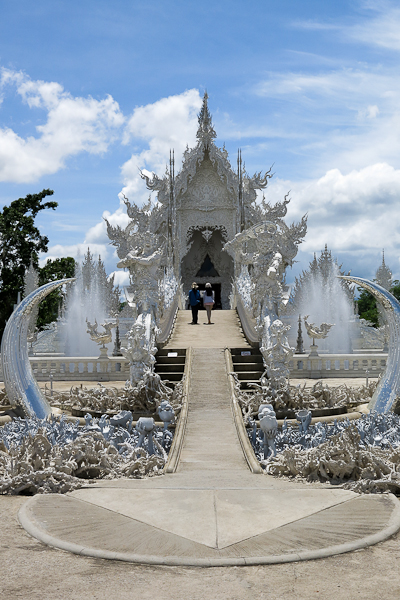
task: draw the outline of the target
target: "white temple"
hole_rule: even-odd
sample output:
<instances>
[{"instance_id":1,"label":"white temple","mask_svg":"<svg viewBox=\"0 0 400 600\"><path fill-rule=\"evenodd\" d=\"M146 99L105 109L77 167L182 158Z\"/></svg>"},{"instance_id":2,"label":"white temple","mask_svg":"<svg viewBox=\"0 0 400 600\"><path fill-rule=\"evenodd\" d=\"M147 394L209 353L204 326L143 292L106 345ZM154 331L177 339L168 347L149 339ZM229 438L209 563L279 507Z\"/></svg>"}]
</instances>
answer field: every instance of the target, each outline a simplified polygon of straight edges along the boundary
<instances>
[{"instance_id":1,"label":"white temple","mask_svg":"<svg viewBox=\"0 0 400 600\"><path fill-rule=\"evenodd\" d=\"M197 143L194 148L185 151L181 170L175 175L174 153L170 154L169 169L163 178L141 171L149 190L157 192L157 200L140 207L126 198L127 213L131 220L125 229L106 224L108 235L120 259L118 268L129 268L130 286L127 291L128 302L138 316L135 326L126 336L126 345L121 347L121 352L130 360L132 381L136 379L136 374L152 367L151 357L160 321L172 298L176 299L181 285L185 296L195 280L201 288L209 280L215 292L216 308L234 309L240 304L243 316L246 312L255 323L254 334L267 363L271 363L271 381L277 379L281 388L287 379L289 354L285 336L287 329L279 319L288 297L285 279L286 268L292 264L306 231L306 216L299 223L288 226L283 219L287 211L288 197L273 206L257 197L257 190L265 189L272 172L256 173L251 177L246 173L239 149L236 173L230 166L227 150L218 148L214 142L216 136L208 106L208 96L206 92L198 119ZM138 346L148 350L148 360L139 359L140 365L135 364ZM185 298L181 295L178 304L184 309Z\"/></svg>"},{"instance_id":2,"label":"white temple","mask_svg":"<svg viewBox=\"0 0 400 600\"><path fill-rule=\"evenodd\" d=\"M199 119L196 147L186 149L181 170L176 176L173 153L171 156L169 172L162 179L153 174L151 178L142 173L149 190L158 192L157 200L162 204L161 214L167 225L168 250L171 256L177 280L181 279L184 290L189 290L193 280L202 288L207 281L211 282L216 294L216 307L229 308L229 300L234 272L234 263L230 255L222 250L225 243L234 238L236 234L269 217L260 206L255 204L258 190L265 188L271 175L269 171L263 176L259 173L250 178L244 170L240 150L238 154L236 173L232 168L225 148L218 148L214 141L216 136L208 106L208 95L205 93ZM281 217L286 212L285 203L281 207Z\"/></svg>"}]
</instances>

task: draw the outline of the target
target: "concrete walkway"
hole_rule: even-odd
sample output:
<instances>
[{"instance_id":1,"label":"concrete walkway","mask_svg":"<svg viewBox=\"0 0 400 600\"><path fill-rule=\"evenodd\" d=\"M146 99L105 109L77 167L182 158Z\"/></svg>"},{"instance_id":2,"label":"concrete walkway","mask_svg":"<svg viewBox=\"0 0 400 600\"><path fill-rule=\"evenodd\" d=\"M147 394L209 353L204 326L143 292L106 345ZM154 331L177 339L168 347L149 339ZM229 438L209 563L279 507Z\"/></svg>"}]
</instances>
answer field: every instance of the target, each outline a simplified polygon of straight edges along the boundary
<instances>
[{"instance_id":1,"label":"concrete walkway","mask_svg":"<svg viewBox=\"0 0 400 600\"><path fill-rule=\"evenodd\" d=\"M246 339L243 334L238 316L236 310L214 310L212 313L212 325L207 325L206 311L199 311L198 320L198 325L191 325L191 320L192 316L190 310L179 310L176 321L173 333L166 347L167 348L219 348L250 347Z\"/></svg>"},{"instance_id":2,"label":"concrete walkway","mask_svg":"<svg viewBox=\"0 0 400 600\"><path fill-rule=\"evenodd\" d=\"M38 495L29 500L20 511L20 522L30 534L49 545L89 556L152 564L199 566L216 566L265 564L303 560L328 556L368 546L391 536L400 528L399 501L392 495L369 495L363 496L327 485L309 485L263 475L254 475L249 471L236 433L230 402L230 393L223 349L227 346L245 346L234 311L215 311L216 326L192 326L188 324L189 311L181 311L169 347L189 347L188 336L193 350L188 399L188 420L177 473L140 480L103 481L64 496Z\"/></svg>"}]
</instances>

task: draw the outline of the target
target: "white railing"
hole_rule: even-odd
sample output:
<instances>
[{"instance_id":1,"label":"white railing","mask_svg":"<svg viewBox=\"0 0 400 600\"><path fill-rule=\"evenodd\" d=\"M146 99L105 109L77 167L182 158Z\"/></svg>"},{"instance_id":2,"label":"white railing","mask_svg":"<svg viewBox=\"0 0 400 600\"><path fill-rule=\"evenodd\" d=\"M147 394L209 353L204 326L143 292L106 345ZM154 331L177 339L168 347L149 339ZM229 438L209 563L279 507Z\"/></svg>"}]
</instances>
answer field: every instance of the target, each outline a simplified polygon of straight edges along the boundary
<instances>
[{"instance_id":1,"label":"white railing","mask_svg":"<svg viewBox=\"0 0 400 600\"><path fill-rule=\"evenodd\" d=\"M238 293L236 296L236 309L239 319L241 323L243 332L249 344L255 347L259 347L259 335L256 330L255 325L255 319L250 315L243 302L240 295Z\"/></svg>"},{"instance_id":2,"label":"white railing","mask_svg":"<svg viewBox=\"0 0 400 600\"><path fill-rule=\"evenodd\" d=\"M39 357L33 356L29 358L32 370L35 377L38 381L47 381L51 378L55 381L65 380L69 381L110 381L114 380L123 381L129 379L129 362L123 357L109 357L105 359L99 359L95 357Z\"/></svg>"},{"instance_id":3,"label":"white railing","mask_svg":"<svg viewBox=\"0 0 400 600\"><path fill-rule=\"evenodd\" d=\"M369 376L376 377L385 370L387 361L387 353L377 352L378 353L358 354L322 354L316 357L310 357L307 355L295 354L293 358L290 362L290 378L320 378L365 377L368 371Z\"/></svg>"},{"instance_id":4,"label":"white railing","mask_svg":"<svg viewBox=\"0 0 400 600\"><path fill-rule=\"evenodd\" d=\"M159 330L156 337L158 346L163 347L168 341L173 331L179 307L179 303L178 292L177 292L172 303L166 312L158 326Z\"/></svg>"},{"instance_id":5,"label":"white railing","mask_svg":"<svg viewBox=\"0 0 400 600\"><path fill-rule=\"evenodd\" d=\"M124 381L129 379L129 362L123 357L109 357L105 359L99 359L95 357L39 357L33 356L29 358L35 378L39 381L49 381L51 377L54 381ZM365 377L368 370L368 375L372 377L377 376L385 370L387 361L387 353L380 352L364 354L322 354L317 357L311 357L307 355L295 354L290 363L290 378L326 378ZM0 365L0 380L3 381L2 370Z\"/></svg>"}]
</instances>

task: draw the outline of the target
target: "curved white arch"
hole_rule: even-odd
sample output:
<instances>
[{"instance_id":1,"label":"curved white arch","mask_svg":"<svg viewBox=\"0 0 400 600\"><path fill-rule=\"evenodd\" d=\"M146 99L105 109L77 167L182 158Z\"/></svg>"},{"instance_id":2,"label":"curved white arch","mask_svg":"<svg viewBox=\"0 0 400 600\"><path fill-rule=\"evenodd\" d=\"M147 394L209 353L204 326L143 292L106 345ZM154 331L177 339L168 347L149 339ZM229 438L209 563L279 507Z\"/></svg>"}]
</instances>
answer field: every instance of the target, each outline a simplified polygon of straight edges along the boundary
<instances>
[{"instance_id":1,"label":"curved white arch","mask_svg":"<svg viewBox=\"0 0 400 600\"><path fill-rule=\"evenodd\" d=\"M33 375L28 356L27 338L29 318L36 305L52 291L66 283L75 281L75 277L48 283L30 293L16 308L7 322L3 335L1 346L1 358L3 370L5 390L11 405L22 409L27 416L31 417L35 416L41 419L45 418L51 414L51 408L41 391Z\"/></svg>"},{"instance_id":2,"label":"curved white arch","mask_svg":"<svg viewBox=\"0 0 400 600\"><path fill-rule=\"evenodd\" d=\"M389 347L386 370L369 404L369 409L382 413L388 412L392 406L397 396L400 396L400 304L392 294L376 283L362 278L347 276L341 276L340 278L354 283L364 288L369 292L382 304L389 327L390 336Z\"/></svg>"}]
</instances>

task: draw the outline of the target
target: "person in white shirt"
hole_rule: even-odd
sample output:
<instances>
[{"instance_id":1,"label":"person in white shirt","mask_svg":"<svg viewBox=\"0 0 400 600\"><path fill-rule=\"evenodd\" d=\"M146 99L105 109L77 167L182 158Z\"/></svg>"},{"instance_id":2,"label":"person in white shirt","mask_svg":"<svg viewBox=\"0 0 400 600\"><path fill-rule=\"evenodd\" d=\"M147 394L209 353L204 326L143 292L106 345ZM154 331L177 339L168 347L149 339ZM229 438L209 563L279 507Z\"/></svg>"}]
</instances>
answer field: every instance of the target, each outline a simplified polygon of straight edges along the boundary
<instances>
[{"instance_id":1,"label":"person in white shirt","mask_svg":"<svg viewBox=\"0 0 400 600\"><path fill-rule=\"evenodd\" d=\"M207 324L212 324L211 321L211 312L215 302L215 295L210 283L206 283L205 288L205 293L203 297L203 304L206 309L207 312L208 322Z\"/></svg>"}]
</instances>

